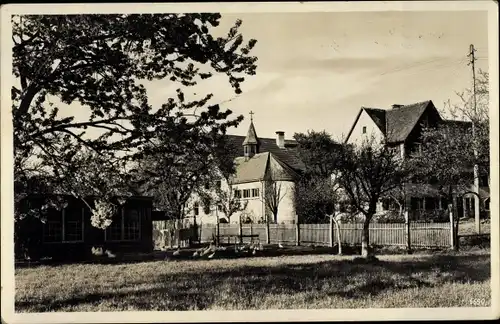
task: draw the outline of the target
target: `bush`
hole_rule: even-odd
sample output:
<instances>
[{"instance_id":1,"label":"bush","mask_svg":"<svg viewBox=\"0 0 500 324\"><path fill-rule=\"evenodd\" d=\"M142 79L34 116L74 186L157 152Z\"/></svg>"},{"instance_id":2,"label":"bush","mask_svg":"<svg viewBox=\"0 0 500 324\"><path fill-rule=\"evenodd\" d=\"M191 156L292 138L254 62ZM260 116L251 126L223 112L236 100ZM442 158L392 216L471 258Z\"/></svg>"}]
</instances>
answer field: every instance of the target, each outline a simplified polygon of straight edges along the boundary
<instances>
[{"instance_id":1,"label":"bush","mask_svg":"<svg viewBox=\"0 0 500 324\"><path fill-rule=\"evenodd\" d=\"M387 210L389 211L385 211L375 214L372 220L373 222L378 223L403 223L405 222L405 218L399 211Z\"/></svg>"}]
</instances>

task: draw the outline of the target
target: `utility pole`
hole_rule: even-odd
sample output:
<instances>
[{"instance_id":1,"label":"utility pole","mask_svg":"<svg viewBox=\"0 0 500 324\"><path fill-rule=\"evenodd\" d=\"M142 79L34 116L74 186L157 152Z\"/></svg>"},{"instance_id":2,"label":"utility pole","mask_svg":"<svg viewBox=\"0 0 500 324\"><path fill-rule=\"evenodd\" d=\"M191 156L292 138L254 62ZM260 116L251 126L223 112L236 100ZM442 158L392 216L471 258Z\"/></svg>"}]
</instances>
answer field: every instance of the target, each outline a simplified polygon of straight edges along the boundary
<instances>
[{"instance_id":1,"label":"utility pole","mask_svg":"<svg viewBox=\"0 0 500 324\"><path fill-rule=\"evenodd\" d=\"M475 226L476 231L479 235L480 231L480 210L479 187L479 169L477 161L478 154L476 144L477 146L477 141L475 131L475 124L477 117L477 111L476 88L475 63L476 60L475 55L476 51L472 43L470 46L469 54L466 56L470 57L470 62L467 64L470 65L472 69L473 85L473 117L469 116L472 122L472 129L474 161L474 183L473 187L474 195L474 204Z\"/></svg>"}]
</instances>

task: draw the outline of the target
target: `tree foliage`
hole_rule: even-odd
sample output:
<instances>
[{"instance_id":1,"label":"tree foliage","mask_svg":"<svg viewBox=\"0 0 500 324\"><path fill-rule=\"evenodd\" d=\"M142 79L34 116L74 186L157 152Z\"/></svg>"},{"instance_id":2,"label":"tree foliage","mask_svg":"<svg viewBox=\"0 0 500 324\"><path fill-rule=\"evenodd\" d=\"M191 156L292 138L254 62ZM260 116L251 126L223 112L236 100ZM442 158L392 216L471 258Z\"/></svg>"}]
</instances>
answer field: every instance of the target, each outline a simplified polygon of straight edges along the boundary
<instances>
[{"instance_id":1,"label":"tree foliage","mask_svg":"<svg viewBox=\"0 0 500 324\"><path fill-rule=\"evenodd\" d=\"M25 15L12 17L13 35L13 74L17 81L11 90L14 131L15 176L17 182L26 182L16 186L16 196L30 194L29 177L50 178L58 189L70 187L73 173L83 180L71 189L79 197L94 191L104 194L123 190L123 182L129 182L126 166L127 161L152 159L157 154L165 154L169 159L197 161L205 155L195 148L193 156L189 156L197 139L213 139L241 121L241 116L230 119L231 111L220 111L218 105L209 104L213 94L190 97L185 94L187 89L216 75L224 75L236 94L240 94L245 75L255 75L257 58L249 53L257 42L252 39L245 43L239 29L242 22L238 19L225 37L213 37L212 32L219 24L220 14L122 14L100 15ZM153 107L148 100L148 94L144 81L168 80L177 86L177 91L159 107ZM168 142L167 146L155 152L153 145L159 142ZM103 169L108 170L113 177L103 176ZM41 170L33 171L33 165L39 165ZM200 171L199 166L193 166L193 170Z\"/></svg>"},{"instance_id":2,"label":"tree foliage","mask_svg":"<svg viewBox=\"0 0 500 324\"><path fill-rule=\"evenodd\" d=\"M341 149L341 145L335 142L327 132L321 132L310 131L307 133L298 133L293 136L298 143L297 152L300 159L304 162L305 170L296 183L294 188L294 201L295 209L301 222L310 223L324 222L327 221L327 216L332 213L335 204L340 202L340 198L336 195L338 187L336 183L332 180L332 175L336 173L340 167L339 162L339 156Z\"/></svg>"},{"instance_id":3,"label":"tree foliage","mask_svg":"<svg viewBox=\"0 0 500 324\"><path fill-rule=\"evenodd\" d=\"M469 148L475 149L477 153L475 160L482 172L489 175L490 170L490 149L489 96L489 73L484 71L479 71L476 80L476 93L474 96L474 88L469 88L457 93L458 103L452 104L450 100L445 104L444 115L451 119L469 122L474 125L474 131L470 128L464 130L459 123L455 123L455 129L451 129L453 124L447 125L447 129L457 138L464 143L468 142L464 148L462 153L465 158L470 160L474 151ZM426 137L430 138L431 134ZM435 135L439 138L439 134Z\"/></svg>"},{"instance_id":4,"label":"tree foliage","mask_svg":"<svg viewBox=\"0 0 500 324\"><path fill-rule=\"evenodd\" d=\"M197 193L207 200L212 200L212 198L204 194L203 189L204 184L211 184L220 179L221 174L232 174L234 170L234 165L231 153L233 149L232 144L224 139L223 135L212 133L206 133L197 126L193 125L175 133L157 134L157 141L147 146L145 150L144 158L137 163L137 177L144 194L153 196L157 209L169 211L178 219L183 218L186 205L192 195Z\"/></svg>"}]
</instances>

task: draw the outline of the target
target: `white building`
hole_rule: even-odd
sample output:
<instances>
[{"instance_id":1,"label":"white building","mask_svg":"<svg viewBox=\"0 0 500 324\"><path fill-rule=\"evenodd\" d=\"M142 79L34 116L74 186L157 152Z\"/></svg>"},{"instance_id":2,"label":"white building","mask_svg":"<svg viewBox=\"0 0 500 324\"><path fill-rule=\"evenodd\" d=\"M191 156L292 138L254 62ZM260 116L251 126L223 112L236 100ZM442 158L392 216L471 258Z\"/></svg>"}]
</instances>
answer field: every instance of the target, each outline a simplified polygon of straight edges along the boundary
<instances>
[{"instance_id":1,"label":"white building","mask_svg":"<svg viewBox=\"0 0 500 324\"><path fill-rule=\"evenodd\" d=\"M298 158L295 150L297 143L293 140L285 140L284 133L278 130L276 139L268 138L259 138L256 133L252 120L246 136L227 135L228 140L234 145L241 148L239 156L234 157L235 167L235 173L227 181L223 177L215 183L206 185L204 190L211 197L210 201L204 199L198 194L193 194L188 203L187 216L192 223L196 217L196 223L217 223L218 218L221 223L255 222L266 222L266 214L271 223L292 223L296 221L296 216L293 199L294 193L294 182L298 174L304 170L304 165ZM236 212L231 215L226 215L228 203L230 199L238 200L242 210ZM226 204L217 203L221 190L226 195L223 200ZM276 217L270 208L277 205L277 212Z\"/></svg>"}]
</instances>

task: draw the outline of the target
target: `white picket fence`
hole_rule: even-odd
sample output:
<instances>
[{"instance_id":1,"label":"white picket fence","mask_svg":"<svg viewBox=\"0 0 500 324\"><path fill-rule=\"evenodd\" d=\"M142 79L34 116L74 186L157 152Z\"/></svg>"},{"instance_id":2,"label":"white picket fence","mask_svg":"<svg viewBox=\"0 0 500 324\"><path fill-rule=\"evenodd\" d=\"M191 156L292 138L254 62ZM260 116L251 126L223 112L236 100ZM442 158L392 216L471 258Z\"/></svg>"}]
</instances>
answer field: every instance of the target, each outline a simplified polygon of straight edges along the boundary
<instances>
[{"instance_id":1,"label":"white picket fence","mask_svg":"<svg viewBox=\"0 0 500 324\"><path fill-rule=\"evenodd\" d=\"M298 228L293 224L269 224L269 244L298 245L308 245L329 246L333 240L334 245L337 241L337 231L331 228L330 224L300 224ZM451 247L450 223L410 223L410 247ZM384 246L408 246L408 241L406 223L372 223L370 227L370 244ZM244 243L257 240L263 243L267 243L267 233L265 224L242 224L241 229L242 239ZM362 232L362 223L346 223L341 225L341 242L352 245L361 244ZM240 238L240 224L219 224L219 239L221 243L233 243ZM198 238L201 243L211 242L216 237L217 229L216 224L198 224ZM157 233L167 228L165 221L154 221L154 231L153 236L155 240L166 240ZM171 242L164 241L160 243L167 245Z\"/></svg>"}]
</instances>

